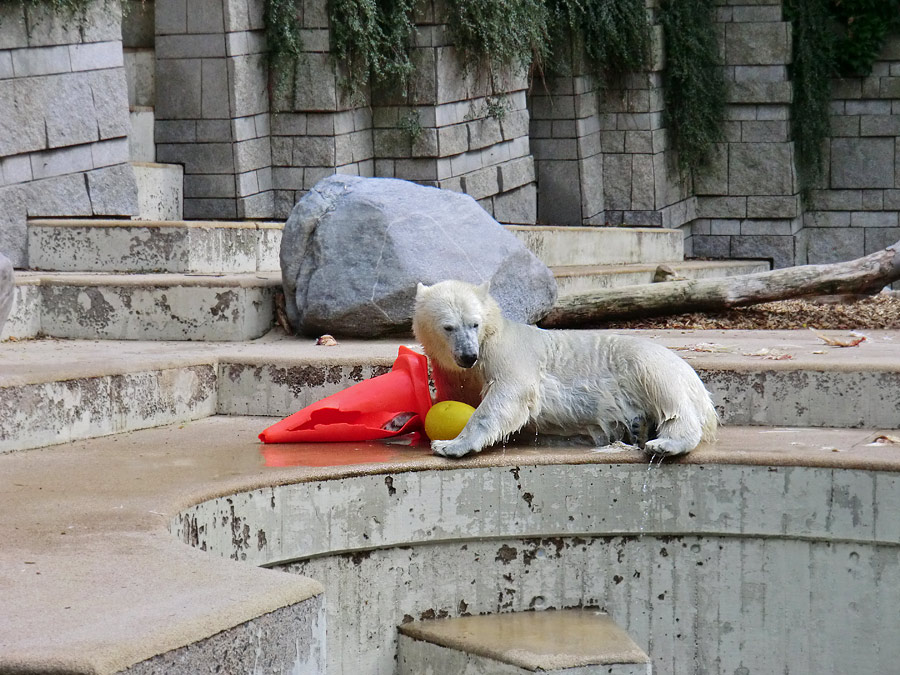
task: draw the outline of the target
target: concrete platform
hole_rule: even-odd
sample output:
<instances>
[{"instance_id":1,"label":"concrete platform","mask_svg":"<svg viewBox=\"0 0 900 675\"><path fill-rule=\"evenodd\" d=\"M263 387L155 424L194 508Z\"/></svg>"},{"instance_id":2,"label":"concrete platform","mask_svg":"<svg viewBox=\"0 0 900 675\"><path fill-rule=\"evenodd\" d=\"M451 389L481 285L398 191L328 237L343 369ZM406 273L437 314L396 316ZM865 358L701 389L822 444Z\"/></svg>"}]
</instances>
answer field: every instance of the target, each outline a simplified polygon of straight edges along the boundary
<instances>
[{"instance_id":1,"label":"concrete platform","mask_svg":"<svg viewBox=\"0 0 900 675\"><path fill-rule=\"evenodd\" d=\"M510 225L506 228L513 234L546 265L551 268L564 266L643 263L659 263L682 262L684 257L683 234L680 230L654 228L574 227L531 226Z\"/></svg>"},{"instance_id":2,"label":"concrete platform","mask_svg":"<svg viewBox=\"0 0 900 675\"><path fill-rule=\"evenodd\" d=\"M274 325L274 295L281 285L280 272L258 272L243 274L115 274L64 272L16 272L16 300L1 337L21 339L40 336L81 339L241 341L260 337Z\"/></svg>"},{"instance_id":3,"label":"concrete platform","mask_svg":"<svg viewBox=\"0 0 900 675\"><path fill-rule=\"evenodd\" d=\"M399 656L399 675L420 675L424 663L436 673L488 673L499 675L526 675L531 672L554 673L562 675L651 675L650 659L606 613L580 609L536 612L521 612L413 622L400 625Z\"/></svg>"},{"instance_id":4,"label":"concrete platform","mask_svg":"<svg viewBox=\"0 0 900 675\"><path fill-rule=\"evenodd\" d=\"M48 271L117 273L122 272L147 273L151 272L221 274L280 271L279 253L283 223L246 221L229 222L217 221L139 221L83 219L35 219L28 222L29 252L29 265L32 269Z\"/></svg>"},{"instance_id":5,"label":"concrete platform","mask_svg":"<svg viewBox=\"0 0 900 675\"><path fill-rule=\"evenodd\" d=\"M138 192L138 219L152 221L179 221L183 219L183 166L178 164L168 164L133 161L132 165L137 182Z\"/></svg>"},{"instance_id":6,"label":"concrete platform","mask_svg":"<svg viewBox=\"0 0 900 675\"><path fill-rule=\"evenodd\" d=\"M0 345L0 451L11 451L203 417L212 414L285 416L359 381L386 372L395 359L399 345L416 346L414 340L342 341L335 347L317 347L312 339L287 337L277 329L262 338L247 343L222 343L71 340L30 340ZM707 385L725 425L900 428L900 331L873 331L858 348L827 347L812 331L626 331L653 339L671 348L695 368ZM44 402L45 414L31 413L40 401Z\"/></svg>"},{"instance_id":7,"label":"concrete platform","mask_svg":"<svg viewBox=\"0 0 900 675\"><path fill-rule=\"evenodd\" d=\"M5 609L0 615L0 669L4 672L116 672L161 654L169 665L155 672L186 673L205 671L231 656L200 647L211 636L315 599L322 587L310 579L257 568L228 558L264 565L297 557L287 549L345 551L411 536L400 522L362 520L345 533L342 523L364 504L398 507L397 516L416 503L409 522L430 538L458 536L426 524L431 521L472 531L472 516L450 520L450 507L471 511L471 500L453 501L450 483L438 499L429 480L443 476L483 492L464 472L487 470L512 481L509 505L520 515L507 520L475 515L482 528L502 527L513 537L533 530L540 536L552 536L552 525L533 520L559 517L571 534L587 531L639 535L641 480L647 481L646 459L638 452L596 453L589 448L508 446L460 462L432 456L427 448L373 444L260 446L255 436L270 419L218 416L194 422L0 456L0 518L9 523L0 552L0 577ZM738 505L748 522L723 519L714 499L731 499L731 485L746 499L758 498L737 488L751 480L773 483L775 467L827 467L831 473L791 484L802 491L829 480L836 495L857 490L853 471L872 472L882 504L896 504L900 456L893 447L869 445L879 430L802 430L799 435L733 427L724 429L719 440L666 467L655 480L662 495L688 500L668 516L663 504L647 525L669 535L691 525L745 533L805 532L807 538L823 536L814 528L826 527L835 537L888 542L900 537L889 510L863 527L850 521L850 514L873 508L863 500L822 495L828 507L795 505L786 512L765 493L758 496L770 506L759 512L754 504ZM536 489L541 470L565 470L569 484L579 467L591 468L592 482L607 474L619 491L612 496L577 488L560 512L547 501L559 487L535 493L529 507L515 483ZM713 481L702 506L690 506L701 495L674 494L682 471L691 473L690 485ZM308 631L285 647L298 659L309 659L322 635ZM306 485L325 502L285 501L276 490ZM289 528L257 524L251 514L271 520L276 500ZM598 510L614 495L623 518L601 526L600 519L613 504ZM717 483L711 466L747 466ZM255 649L243 638L232 643L229 653ZM362 480L383 497L362 500ZM224 526L220 533L200 513L207 513ZM330 508L329 516L307 520L320 508ZM625 485L615 475L625 469L633 479ZM405 479L426 482L414 492ZM279 451L276 463L264 451L269 447ZM807 507L815 513L816 525L804 515ZM575 494L591 503L576 507ZM208 501L212 510L192 508Z\"/></svg>"},{"instance_id":8,"label":"concrete platform","mask_svg":"<svg viewBox=\"0 0 900 675\"><path fill-rule=\"evenodd\" d=\"M607 288L617 288L622 286L652 283L658 264L651 262L619 265L581 265L553 268L553 273L557 283L559 297L571 294L589 292ZM709 279L768 271L770 266L764 261L724 260L726 261L688 261L665 263L678 276L690 279Z\"/></svg>"}]
</instances>

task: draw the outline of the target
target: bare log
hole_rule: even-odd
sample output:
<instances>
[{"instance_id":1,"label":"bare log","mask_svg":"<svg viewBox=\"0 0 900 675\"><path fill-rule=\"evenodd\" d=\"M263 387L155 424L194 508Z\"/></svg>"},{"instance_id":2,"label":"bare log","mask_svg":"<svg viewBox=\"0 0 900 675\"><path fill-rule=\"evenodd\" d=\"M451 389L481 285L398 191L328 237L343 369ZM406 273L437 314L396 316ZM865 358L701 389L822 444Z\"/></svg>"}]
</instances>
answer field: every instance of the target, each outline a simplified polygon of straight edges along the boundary
<instances>
[{"instance_id":1,"label":"bare log","mask_svg":"<svg viewBox=\"0 0 900 675\"><path fill-rule=\"evenodd\" d=\"M765 302L808 296L848 293L874 293L889 284L900 279L900 240L885 249L861 258L839 263L800 266L718 279L674 281L623 287L576 294L563 298L539 324L544 327L554 328L583 326L611 319L647 317L701 311L716 311Z\"/></svg>"}]
</instances>

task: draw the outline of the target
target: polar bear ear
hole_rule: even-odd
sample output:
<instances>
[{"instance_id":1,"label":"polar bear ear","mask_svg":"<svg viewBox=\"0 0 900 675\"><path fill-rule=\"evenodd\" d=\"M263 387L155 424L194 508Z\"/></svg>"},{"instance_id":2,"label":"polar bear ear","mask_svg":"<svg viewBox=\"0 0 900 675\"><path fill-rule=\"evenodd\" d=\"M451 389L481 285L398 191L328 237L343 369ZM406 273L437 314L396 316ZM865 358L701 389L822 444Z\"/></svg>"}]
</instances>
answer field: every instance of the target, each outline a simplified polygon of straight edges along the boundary
<instances>
[{"instance_id":1,"label":"polar bear ear","mask_svg":"<svg viewBox=\"0 0 900 675\"><path fill-rule=\"evenodd\" d=\"M476 287L477 294L482 300L486 300L490 294L490 279L481 284Z\"/></svg>"},{"instance_id":2,"label":"polar bear ear","mask_svg":"<svg viewBox=\"0 0 900 675\"><path fill-rule=\"evenodd\" d=\"M416 298L422 297L426 290L427 291L429 287L420 282L416 286Z\"/></svg>"}]
</instances>

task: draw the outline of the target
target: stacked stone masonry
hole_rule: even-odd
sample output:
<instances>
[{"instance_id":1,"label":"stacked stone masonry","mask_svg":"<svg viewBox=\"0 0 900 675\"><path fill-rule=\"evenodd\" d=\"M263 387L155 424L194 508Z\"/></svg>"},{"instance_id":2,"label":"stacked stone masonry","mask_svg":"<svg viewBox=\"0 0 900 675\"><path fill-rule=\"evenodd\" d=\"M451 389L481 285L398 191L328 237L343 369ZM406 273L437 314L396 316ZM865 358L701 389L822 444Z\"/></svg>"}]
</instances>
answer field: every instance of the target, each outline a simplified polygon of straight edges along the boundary
<instances>
[{"instance_id":1,"label":"stacked stone masonry","mask_svg":"<svg viewBox=\"0 0 900 675\"><path fill-rule=\"evenodd\" d=\"M332 36L325 0L298 0L303 50L286 92L276 87L267 62L263 0L163 0L140 7L122 21L118 8L96 1L82 25L9 2L0 11L0 213L0 249L19 267L27 266L27 217L136 215L136 182L129 160L165 162L184 166L184 217L191 219L283 219L308 190L330 173L402 178L470 194L501 222L565 225L661 226L683 229L686 254L712 258L765 258L780 266L855 258L900 240L900 36L893 35L870 76L835 81L824 181L802 201L790 128L792 34L780 0L717 0L716 15L722 62L731 87L723 142L716 146L711 168L684 178L674 170L665 121L663 79L665 49L657 17L659 0L646 0L652 33L652 55L646 72L630 74L612 86L602 83L575 57L571 75L532 79L523 71L488 74L465 67L453 43L446 0L419 2L411 56L416 69L404 92L380 88L348 94L346 69L330 52ZM132 128L155 116L155 146L137 148Z\"/></svg>"},{"instance_id":2,"label":"stacked stone masonry","mask_svg":"<svg viewBox=\"0 0 900 675\"><path fill-rule=\"evenodd\" d=\"M266 60L262 3L243 0L156 0L156 140L158 161L184 165L184 217L189 218L253 219L271 217L274 202Z\"/></svg>"},{"instance_id":3,"label":"stacked stone masonry","mask_svg":"<svg viewBox=\"0 0 900 675\"><path fill-rule=\"evenodd\" d=\"M401 178L469 194L499 221L534 224L536 215L536 190L533 159L530 153L526 93L528 86L527 74L521 69L489 74L482 69L467 68L460 53L453 44L448 25L450 8L446 0L429 0L418 5L416 20L417 27L411 57L416 70L405 93L373 92L375 168L376 175Z\"/></svg>"},{"instance_id":4,"label":"stacked stone masonry","mask_svg":"<svg viewBox=\"0 0 900 675\"><path fill-rule=\"evenodd\" d=\"M137 208L137 185L129 163L128 140L129 124L119 11L115 3L96 2L89 6L83 19L64 17L32 4L4 3L0 7L0 248L18 268L27 264L25 225L28 216L133 216Z\"/></svg>"},{"instance_id":5,"label":"stacked stone masonry","mask_svg":"<svg viewBox=\"0 0 900 675\"><path fill-rule=\"evenodd\" d=\"M730 90L725 127L725 141L717 146L711 168L695 175L694 188L697 198L697 219L692 226L694 255L716 258L770 258L777 268L792 265L795 260L795 237L802 227L800 189L794 163L794 147L790 137L790 107L792 92L788 70L792 54L791 25L783 19L780 0L735 2L728 0L717 7L717 23L721 53Z\"/></svg>"},{"instance_id":6,"label":"stacked stone masonry","mask_svg":"<svg viewBox=\"0 0 900 675\"><path fill-rule=\"evenodd\" d=\"M861 256L884 248L900 239L898 216L900 209L900 36L896 35L889 42L869 76L834 81L832 95L832 135L827 147L824 184L812 192L810 209L803 217L804 228L798 241L797 262L824 263Z\"/></svg>"}]
</instances>

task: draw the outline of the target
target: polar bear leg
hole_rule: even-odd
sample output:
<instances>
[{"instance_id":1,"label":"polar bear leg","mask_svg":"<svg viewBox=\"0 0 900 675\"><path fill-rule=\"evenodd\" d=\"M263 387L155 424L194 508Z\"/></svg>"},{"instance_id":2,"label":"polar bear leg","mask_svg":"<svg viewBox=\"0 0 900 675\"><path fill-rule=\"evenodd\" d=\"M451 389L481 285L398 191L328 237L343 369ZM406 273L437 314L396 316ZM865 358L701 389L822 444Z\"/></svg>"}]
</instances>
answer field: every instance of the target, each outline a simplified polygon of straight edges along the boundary
<instances>
[{"instance_id":1,"label":"polar bear leg","mask_svg":"<svg viewBox=\"0 0 900 675\"><path fill-rule=\"evenodd\" d=\"M496 384L489 387L484 399L475 411L457 438L447 441L434 441L431 445L433 453L446 457L461 457L474 452L478 452L524 427L530 417L529 405L534 403L535 394L532 387L518 386L514 383L506 383L502 385Z\"/></svg>"},{"instance_id":2,"label":"polar bear leg","mask_svg":"<svg viewBox=\"0 0 900 675\"><path fill-rule=\"evenodd\" d=\"M677 455L687 453L698 446L702 437L702 426L694 415L682 413L666 420L659 425L657 438L646 442L645 449L648 453L656 455Z\"/></svg>"}]
</instances>

